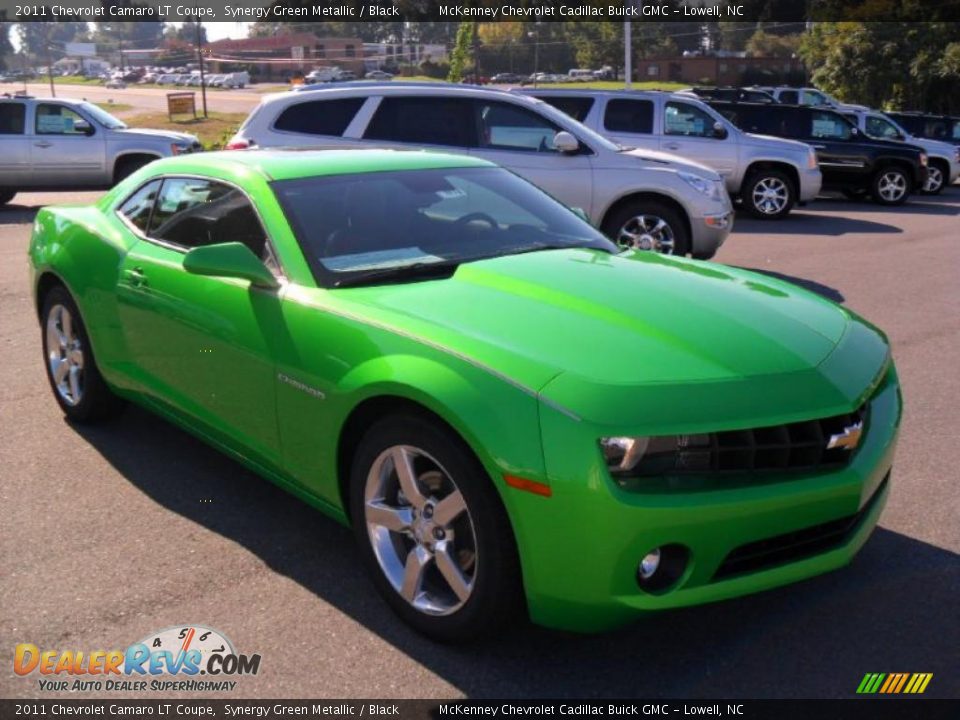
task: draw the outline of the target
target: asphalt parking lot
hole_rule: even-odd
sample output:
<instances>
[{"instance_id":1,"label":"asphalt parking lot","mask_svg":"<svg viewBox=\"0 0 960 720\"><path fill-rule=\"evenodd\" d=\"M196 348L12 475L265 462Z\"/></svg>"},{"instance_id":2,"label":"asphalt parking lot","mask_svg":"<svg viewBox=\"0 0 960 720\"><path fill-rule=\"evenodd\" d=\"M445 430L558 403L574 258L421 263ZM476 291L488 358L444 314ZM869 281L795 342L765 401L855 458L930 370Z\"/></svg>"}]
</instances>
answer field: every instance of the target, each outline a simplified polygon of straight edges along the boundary
<instances>
[{"instance_id":1,"label":"asphalt parking lot","mask_svg":"<svg viewBox=\"0 0 960 720\"><path fill-rule=\"evenodd\" d=\"M442 647L418 637L393 616L360 569L351 533L185 433L134 407L115 423L90 429L65 423L44 380L38 327L28 288L26 250L35 209L48 202L88 202L98 194L23 194L0 213L0 502L5 511L0 538L0 645L6 658L0 671L0 697L41 697L36 679L15 677L10 661L14 644L27 641L46 649L115 649L169 626L198 622L222 630L241 652L262 655L261 674L241 680L234 697L299 697L850 697L866 672L933 672L926 696L960 696L958 598L960 594L960 441L960 186L894 210L826 198L775 224L742 218L716 260L777 275L842 303L881 326L891 337L907 403L890 499L877 531L850 568L746 599L662 614L611 634L583 638L523 626L509 636L472 647Z\"/></svg>"}]
</instances>

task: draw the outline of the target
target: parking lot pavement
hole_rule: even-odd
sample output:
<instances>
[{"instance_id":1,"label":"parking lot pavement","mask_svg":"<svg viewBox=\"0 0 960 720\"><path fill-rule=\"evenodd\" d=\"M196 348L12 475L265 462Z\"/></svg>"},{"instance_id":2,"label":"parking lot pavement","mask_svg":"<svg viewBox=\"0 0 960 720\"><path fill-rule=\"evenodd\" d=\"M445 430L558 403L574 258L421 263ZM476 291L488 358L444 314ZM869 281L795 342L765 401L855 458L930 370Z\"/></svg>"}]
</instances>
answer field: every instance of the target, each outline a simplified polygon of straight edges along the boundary
<instances>
[{"instance_id":1,"label":"parking lot pavement","mask_svg":"<svg viewBox=\"0 0 960 720\"><path fill-rule=\"evenodd\" d=\"M504 638L465 648L437 646L413 634L391 614L361 570L349 532L191 437L141 410L130 409L118 423L94 428L72 427L60 415L43 377L38 326L29 295L25 254L34 207L66 197L26 194L0 213L0 499L4 512L0 541L0 644L7 660L0 671L0 697L41 696L35 679L16 678L9 662L15 642L32 642L45 649L114 649L175 624L202 623L223 631L241 652L262 654L260 675L242 679L233 694L240 697L717 697L850 697L865 672L933 672L926 696L960 696L957 656L960 634L956 605L960 590L960 493L957 488L960 410L960 187L895 210L825 199L779 223L741 219L717 260L784 277L842 303L883 327L892 339L907 402L891 497L879 529L849 568L793 586L721 604L665 613L604 636L571 636L523 626Z\"/></svg>"}]
</instances>

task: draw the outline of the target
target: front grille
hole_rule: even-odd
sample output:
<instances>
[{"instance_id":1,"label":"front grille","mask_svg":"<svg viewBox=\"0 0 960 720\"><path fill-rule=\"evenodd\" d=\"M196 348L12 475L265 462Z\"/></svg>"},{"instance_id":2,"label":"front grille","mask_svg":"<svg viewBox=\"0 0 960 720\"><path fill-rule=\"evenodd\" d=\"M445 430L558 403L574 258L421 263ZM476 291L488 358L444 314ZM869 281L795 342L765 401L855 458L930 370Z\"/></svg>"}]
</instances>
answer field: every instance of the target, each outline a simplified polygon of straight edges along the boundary
<instances>
[{"instance_id":1,"label":"front grille","mask_svg":"<svg viewBox=\"0 0 960 720\"><path fill-rule=\"evenodd\" d=\"M872 509L885 489L890 477L889 472L868 502L855 514L803 529L739 546L729 553L712 578L717 580L753 572L814 556L841 546L855 533L866 516Z\"/></svg>"},{"instance_id":2,"label":"front grille","mask_svg":"<svg viewBox=\"0 0 960 720\"><path fill-rule=\"evenodd\" d=\"M827 448L832 437L841 438L859 425L865 431L868 405L864 405L854 412L816 420L750 429L688 435L652 437L641 462L630 475L643 476L706 474L744 474L768 472L810 472L836 470L848 464L858 443L852 443L847 447Z\"/></svg>"}]
</instances>

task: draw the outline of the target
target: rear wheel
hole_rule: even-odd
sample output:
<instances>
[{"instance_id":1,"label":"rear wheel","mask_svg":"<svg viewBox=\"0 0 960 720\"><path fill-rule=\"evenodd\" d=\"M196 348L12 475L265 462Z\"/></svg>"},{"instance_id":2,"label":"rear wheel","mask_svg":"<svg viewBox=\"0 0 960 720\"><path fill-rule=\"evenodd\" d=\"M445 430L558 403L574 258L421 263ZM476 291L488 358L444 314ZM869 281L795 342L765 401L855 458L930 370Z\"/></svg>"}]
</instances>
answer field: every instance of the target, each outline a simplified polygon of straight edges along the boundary
<instances>
[{"instance_id":1,"label":"rear wheel","mask_svg":"<svg viewBox=\"0 0 960 720\"><path fill-rule=\"evenodd\" d=\"M107 418L117 413L123 406L123 401L108 388L98 369L85 327L76 304L65 288L58 286L51 289L44 299L42 313L43 322L42 341L47 376L56 400L67 417L78 422L93 422Z\"/></svg>"},{"instance_id":2,"label":"rear wheel","mask_svg":"<svg viewBox=\"0 0 960 720\"><path fill-rule=\"evenodd\" d=\"M361 441L351 469L350 504L354 531L365 563L381 595L402 619L425 635L444 642L461 641L493 632L518 616L523 601L519 565L510 524L488 475L456 435L429 419L414 414L390 416L373 425Z\"/></svg>"},{"instance_id":3,"label":"rear wheel","mask_svg":"<svg viewBox=\"0 0 960 720\"><path fill-rule=\"evenodd\" d=\"M676 255L687 255L690 251L690 242L689 233L681 215L673 208L663 203L655 201L640 201L627 204L609 216L603 226L604 233L619 246L623 249L651 250L665 254Z\"/></svg>"},{"instance_id":4,"label":"rear wheel","mask_svg":"<svg viewBox=\"0 0 960 720\"><path fill-rule=\"evenodd\" d=\"M891 166L879 170L874 177L872 184L872 197L876 203L889 206L901 205L906 201L911 191L911 181L904 169Z\"/></svg>"},{"instance_id":5,"label":"rear wheel","mask_svg":"<svg viewBox=\"0 0 960 720\"><path fill-rule=\"evenodd\" d=\"M775 170L759 170L752 173L745 183L741 191L742 200L745 208L752 216L763 219L781 219L789 214L795 203L795 192L791 180L785 173Z\"/></svg>"},{"instance_id":6,"label":"rear wheel","mask_svg":"<svg viewBox=\"0 0 960 720\"><path fill-rule=\"evenodd\" d=\"M114 184L118 184L141 168L153 161L155 158L139 156L123 158L117 163L114 173Z\"/></svg>"},{"instance_id":7,"label":"rear wheel","mask_svg":"<svg viewBox=\"0 0 960 720\"><path fill-rule=\"evenodd\" d=\"M947 178L949 174L949 170L941 161L931 161L928 166L928 174L923 189L924 194L928 194L932 195L939 194L945 186Z\"/></svg>"},{"instance_id":8,"label":"rear wheel","mask_svg":"<svg viewBox=\"0 0 960 720\"><path fill-rule=\"evenodd\" d=\"M0 189L0 207L10 202L17 194L15 190Z\"/></svg>"}]
</instances>

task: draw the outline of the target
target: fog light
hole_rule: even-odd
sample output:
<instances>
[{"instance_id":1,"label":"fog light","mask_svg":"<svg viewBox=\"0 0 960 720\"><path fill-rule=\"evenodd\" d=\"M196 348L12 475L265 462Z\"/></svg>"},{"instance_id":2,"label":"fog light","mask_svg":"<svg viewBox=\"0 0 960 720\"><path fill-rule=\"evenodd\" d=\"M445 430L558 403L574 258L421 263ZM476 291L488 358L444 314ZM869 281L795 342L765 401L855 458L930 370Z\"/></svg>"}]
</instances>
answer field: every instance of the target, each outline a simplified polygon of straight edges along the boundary
<instances>
[{"instance_id":1,"label":"fog light","mask_svg":"<svg viewBox=\"0 0 960 720\"><path fill-rule=\"evenodd\" d=\"M641 561L639 565L638 573L641 580L647 580L653 576L659 568L661 556L661 552L659 548L655 548L648 553Z\"/></svg>"}]
</instances>

